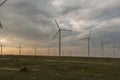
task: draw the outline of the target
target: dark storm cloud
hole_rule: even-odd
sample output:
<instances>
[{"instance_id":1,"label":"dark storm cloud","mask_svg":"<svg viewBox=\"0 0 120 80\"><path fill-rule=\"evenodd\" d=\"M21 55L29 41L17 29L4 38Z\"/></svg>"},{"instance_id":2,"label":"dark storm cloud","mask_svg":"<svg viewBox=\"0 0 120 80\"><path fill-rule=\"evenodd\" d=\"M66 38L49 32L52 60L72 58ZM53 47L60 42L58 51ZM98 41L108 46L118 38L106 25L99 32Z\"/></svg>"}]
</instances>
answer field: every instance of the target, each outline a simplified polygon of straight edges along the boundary
<instances>
[{"instance_id":1,"label":"dark storm cloud","mask_svg":"<svg viewBox=\"0 0 120 80\"><path fill-rule=\"evenodd\" d=\"M36 1L30 0L20 0L22 1L17 0L19 1L13 4L12 5L12 9L14 9L16 9L14 10L12 11L15 11L16 10L16 12L17 14L26 16L28 18L34 16L38 16L39 15L47 17L47 18L55 16L52 14L56 13L54 12L56 9L52 4L51 0L34 0Z\"/></svg>"},{"instance_id":2,"label":"dark storm cloud","mask_svg":"<svg viewBox=\"0 0 120 80\"><path fill-rule=\"evenodd\" d=\"M115 1L112 0L108 0L104 2L105 3L100 5L102 6L98 7L97 7L90 11L91 16L88 18L93 19L103 21L111 20L112 19L120 17L120 4L119 6L120 1L118 0L113 0Z\"/></svg>"},{"instance_id":3,"label":"dark storm cloud","mask_svg":"<svg viewBox=\"0 0 120 80\"><path fill-rule=\"evenodd\" d=\"M54 21L54 18L57 18L59 24L61 28L70 29L74 30L72 31L74 32L63 32L62 36L64 45L74 46L78 45L80 44L78 44L81 37L86 37L88 34L90 29L95 28L95 29L97 33L95 33L95 36L100 37L105 37L110 40L114 39L119 40L118 36L116 35L120 34L118 30L119 30L119 27L116 28L114 26L120 26L120 24L118 23L114 23L113 25L109 25L109 27L106 27L106 25L107 24L100 26L106 30L101 32L97 28L96 24L101 25L99 24L108 23L114 22L118 17L118 21L120 16L120 11L119 0L88 0L72 0L74 1L66 0L62 0L61 4L52 5L55 0L9 0L1 9L0 11L0 15L3 21L7 21L4 24L6 31L7 32L0 32L4 35L0 35L8 38L6 40L13 41L17 39L23 39L20 41L24 41L30 43L33 41L38 41L41 43L45 43L40 45L45 46L46 46L46 43L50 40L51 40L57 29L56 25ZM61 0L56 0L59 4ZM54 43L58 42L56 38L55 41ZM113 28L115 28L114 31L113 32ZM75 23L77 24L72 24ZM94 29L93 32L94 34Z\"/></svg>"},{"instance_id":4,"label":"dark storm cloud","mask_svg":"<svg viewBox=\"0 0 120 80\"><path fill-rule=\"evenodd\" d=\"M83 7L81 4L81 2L77 0L70 1L66 0L64 0L62 6L61 4L62 10L62 14L66 14L65 15L68 13L75 11L79 9L82 9ZM68 4L68 2L69 2L69 3Z\"/></svg>"},{"instance_id":5,"label":"dark storm cloud","mask_svg":"<svg viewBox=\"0 0 120 80\"><path fill-rule=\"evenodd\" d=\"M3 14L1 14L5 17L8 17L7 19L8 21L8 23L10 27L7 27L7 33L15 37L15 38L19 38L20 37L24 38L28 40L43 40L47 39L48 35L49 36L48 32L52 29L55 30L52 27L53 25L50 20L51 14L50 15L51 10L49 13L50 7L52 7L52 4L51 6L49 0L47 0L48 4L43 1L39 1L37 0L33 2L33 0L29 0L21 1L23 0L19 1L19 0L14 2L8 3L9 7L7 6L8 7L7 10L3 10ZM5 12L6 14L8 9L10 11L9 14L9 15L4 15ZM39 5L37 5L37 2L39 2ZM10 17L8 16L12 16Z\"/></svg>"}]
</instances>

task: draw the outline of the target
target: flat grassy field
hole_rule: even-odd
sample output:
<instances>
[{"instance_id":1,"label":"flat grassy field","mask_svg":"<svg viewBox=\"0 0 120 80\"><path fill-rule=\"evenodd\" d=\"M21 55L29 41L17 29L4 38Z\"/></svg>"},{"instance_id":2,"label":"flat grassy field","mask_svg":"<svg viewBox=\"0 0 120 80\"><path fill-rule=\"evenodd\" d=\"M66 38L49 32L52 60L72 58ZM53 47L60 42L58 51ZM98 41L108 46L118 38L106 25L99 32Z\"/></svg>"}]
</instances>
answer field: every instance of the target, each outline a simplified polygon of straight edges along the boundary
<instances>
[{"instance_id":1,"label":"flat grassy field","mask_svg":"<svg viewBox=\"0 0 120 80\"><path fill-rule=\"evenodd\" d=\"M0 56L0 80L120 80L120 59L104 58L88 58L90 59L79 57L55 57L41 56L37 57L33 56ZM19 72L19 68L20 69L23 67L27 67L29 71L27 72Z\"/></svg>"}]
</instances>

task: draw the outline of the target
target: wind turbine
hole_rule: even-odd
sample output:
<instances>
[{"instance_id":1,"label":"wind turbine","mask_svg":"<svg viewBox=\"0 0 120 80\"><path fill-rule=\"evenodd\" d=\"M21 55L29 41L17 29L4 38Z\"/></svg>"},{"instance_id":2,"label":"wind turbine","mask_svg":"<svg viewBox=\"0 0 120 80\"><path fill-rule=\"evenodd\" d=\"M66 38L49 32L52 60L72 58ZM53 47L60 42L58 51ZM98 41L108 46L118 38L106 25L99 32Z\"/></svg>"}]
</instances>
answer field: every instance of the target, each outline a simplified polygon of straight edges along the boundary
<instances>
[{"instance_id":1,"label":"wind turbine","mask_svg":"<svg viewBox=\"0 0 120 80\"><path fill-rule=\"evenodd\" d=\"M56 19L55 18L55 22L57 26L58 30L58 31L53 38L54 40L59 33L59 56L61 56L61 32L64 31L71 31L73 30L61 29L59 25L60 24L58 24Z\"/></svg>"},{"instance_id":2,"label":"wind turbine","mask_svg":"<svg viewBox=\"0 0 120 80\"><path fill-rule=\"evenodd\" d=\"M0 8L4 3L8 0L4 0L1 4L0 2ZM2 24L0 20L0 27L2 30Z\"/></svg>"},{"instance_id":3,"label":"wind turbine","mask_svg":"<svg viewBox=\"0 0 120 80\"><path fill-rule=\"evenodd\" d=\"M63 56L65 56L64 51L63 49L62 54L63 52Z\"/></svg>"},{"instance_id":4,"label":"wind turbine","mask_svg":"<svg viewBox=\"0 0 120 80\"><path fill-rule=\"evenodd\" d=\"M115 41L113 41L113 46L112 46L114 50L114 58L116 54L116 48Z\"/></svg>"},{"instance_id":5,"label":"wind turbine","mask_svg":"<svg viewBox=\"0 0 120 80\"><path fill-rule=\"evenodd\" d=\"M5 46L1 43L0 47L1 45L1 55L3 55L3 46Z\"/></svg>"},{"instance_id":6,"label":"wind turbine","mask_svg":"<svg viewBox=\"0 0 120 80\"><path fill-rule=\"evenodd\" d=\"M50 48L48 46L48 56L50 56Z\"/></svg>"},{"instance_id":7,"label":"wind turbine","mask_svg":"<svg viewBox=\"0 0 120 80\"><path fill-rule=\"evenodd\" d=\"M19 48L19 54L20 56L22 51L21 48L22 50L21 44L20 42L19 47L16 48Z\"/></svg>"},{"instance_id":8,"label":"wind turbine","mask_svg":"<svg viewBox=\"0 0 120 80\"><path fill-rule=\"evenodd\" d=\"M3 46L5 45L2 45L2 42L0 46L1 46L1 55L4 53L2 52L3 50ZM4 0L1 4L0 2L0 8L4 3L8 0ZM0 27L2 30L2 24L0 20Z\"/></svg>"},{"instance_id":9,"label":"wind turbine","mask_svg":"<svg viewBox=\"0 0 120 80\"><path fill-rule=\"evenodd\" d=\"M114 51L114 57L116 57L116 48L118 48L119 50L120 47L117 47L115 43L115 41L113 41L113 46L112 47Z\"/></svg>"},{"instance_id":10,"label":"wind turbine","mask_svg":"<svg viewBox=\"0 0 120 80\"><path fill-rule=\"evenodd\" d=\"M53 48L53 53L55 57L56 51L56 50L57 49Z\"/></svg>"},{"instance_id":11,"label":"wind turbine","mask_svg":"<svg viewBox=\"0 0 120 80\"><path fill-rule=\"evenodd\" d=\"M36 57L37 55L37 47L34 47L34 53Z\"/></svg>"},{"instance_id":12,"label":"wind turbine","mask_svg":"<svg viewBox=\"0 0 120 80\"><path fill-rule=\"evenodd\" d=\"M90 40L94 45L95 43L91 38L92 29L91 31L90 29L89 36L86 38L80 39L83 40L88 40L88 57L90 57Z\"/></svg>"},{"instance_id":13,"label":"wind turbine","mask_svg":"<svg viewBox=\"0 0 120 80\"><path fill-rule=\"evenodd\" d=\"M104 57L104 41L100 39L99 39L101 43L101 47L102 53L102 57Z\"/></svg>"}]
</instances>

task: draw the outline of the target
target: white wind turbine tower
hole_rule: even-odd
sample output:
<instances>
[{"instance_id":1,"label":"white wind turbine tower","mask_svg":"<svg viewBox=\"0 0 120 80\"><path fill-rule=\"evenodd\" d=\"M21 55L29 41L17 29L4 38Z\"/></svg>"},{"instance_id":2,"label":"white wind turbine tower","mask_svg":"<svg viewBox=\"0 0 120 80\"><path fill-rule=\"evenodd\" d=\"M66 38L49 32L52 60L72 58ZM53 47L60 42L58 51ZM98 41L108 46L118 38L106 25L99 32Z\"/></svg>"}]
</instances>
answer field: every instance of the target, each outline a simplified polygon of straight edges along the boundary
<instances>
[{"instance_id":1,"label":"white wind turbine tower","mask_svg":"<svg viewBox=\"0 0 120 80\"><path fill-rule=\"evenodd\" d=\"M64 31L71 31L73 30L61 29L56 20L55 18L55 22L58 28L58 31L53 38L54 40L59 33L59 56L61 56L61 32Z\"/></svg>"},{"instance_id":2,"label":"white wind turbine tower","mask_svg":"<svg viewBox=\"0 0 120 80\"><path fill-rule=\"evenodd\" d=\"M88 40L88 57L90 57L90 41L94 44L96 43L91 39L91 35L92 31L91 29L89 35L87 38L80 39L83 40Z\"/></svg>"}]
</instances>

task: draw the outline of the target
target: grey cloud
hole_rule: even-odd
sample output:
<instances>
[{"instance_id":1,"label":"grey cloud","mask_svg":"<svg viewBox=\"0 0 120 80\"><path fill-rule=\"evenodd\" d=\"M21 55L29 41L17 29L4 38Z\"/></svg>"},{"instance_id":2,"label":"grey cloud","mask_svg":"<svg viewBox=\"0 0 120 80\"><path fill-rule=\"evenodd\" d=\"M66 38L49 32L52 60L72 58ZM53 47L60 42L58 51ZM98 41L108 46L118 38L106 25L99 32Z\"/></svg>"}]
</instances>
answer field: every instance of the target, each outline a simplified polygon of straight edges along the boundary
<instances>
[{"instance_id":1,"label":"grey cloud","mask_svg":"<svg viewBox=\"0 0 120 80\"><path fill-rule=\"evenodd\" d=\"M60 5L58 6L62 9L61 10L56 7L57 6L52 5L52 1L50 0L11 0L2 8L1 9L0 15L1 15L3 20L6 21L7 31L5 32L0 32L5 35L1 35L9 38L7 39L13 41L12 38L20 38L24 39L21 41L28 40L29 43L31 43L31 41L40 41L40 43L45 43L40 45L45 46L47 46L47 44L46 44L49 37L50 37L51 40L53 34L50 33L55 33L57 29L56 26L56 24L54 22L54 18L57 18L61 27L61 28L70 29L74 29L75 26L71 23L71 20L76 20L76 22L83 21L84 23L84 25L80 25L79 28L81 31L82 32L76 31L70 32L63 32L62 39L63 37L63 44L66 45L72 46L79 45L79 40L81 40L77 37L80 36L86 37L88 35L84 35L80 32L86 33L92 28L96 28L96 26L89 26L88 23L93 23L93 25L97 23L99 24L111 21L112 20L114 21L115 18L119 18L120 9L119 11L119 9L120 7L118 3L120 2L117 0L114 1L110 0L113 4L105 6L107 5L104 3L108 3L109 0L107 0L104 2L103 3L104 0L94 0L90 1L86 0L75 0L71 1L67 0L63 0L63 3ZM96 29L97 32L95 36L100 37L108 37L108 39L113 39L120 40L118 37L119 37L119 29L112 31L112 30L114 26L119 26L119 24L117 25L115 23L109 27L101 26L105 29L107 29L107 31L101 31L100 33L98 29ZM57 38L54 43L56 44L57 40ZM111 32L108 30L109 28L111 31ZM48 44L52 45L51 43Z\"/></svg>"},{"instance_id":2,"label":"grey cloud","mask_svg":"<svg viewBox=\"0 0 120 80\"><path fill-rule=\"evenodd\" d=\"M92 14L89 16L87 16L91 19L101 21L105 21L120 17L119 13L120 15L120 8L119 10L120 6L119 3L120 1L118 0L113 0L115 1L109 0L107 0L99 6L95 7L96 8L91 9L89 14Z\"/></svg>"}]
</instances>

